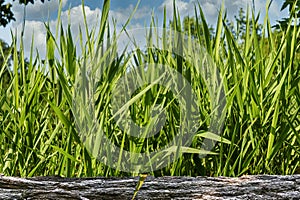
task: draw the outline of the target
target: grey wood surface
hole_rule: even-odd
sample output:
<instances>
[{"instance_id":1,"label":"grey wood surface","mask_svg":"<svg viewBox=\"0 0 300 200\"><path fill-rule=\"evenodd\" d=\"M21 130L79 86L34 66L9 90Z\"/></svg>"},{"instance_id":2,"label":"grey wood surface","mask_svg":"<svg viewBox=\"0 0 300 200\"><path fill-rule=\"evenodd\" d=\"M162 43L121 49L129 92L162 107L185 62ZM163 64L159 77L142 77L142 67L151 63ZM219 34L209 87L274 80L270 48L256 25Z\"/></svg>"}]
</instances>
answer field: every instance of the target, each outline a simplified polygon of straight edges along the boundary
<instances>
[{"instance_id":1,"label":"grey wood surface","mask_svg":"<svg viewBox=\"0 0 300 200\"><path fill-rule=\"evenodd\" d=\"M243 176L238 178L216 177L148 177L141 188L136 199L244 199L300 199L300 175L282 176L257 175L255 176ZM94 178L75 178L45 177L23 178L0 176L0 199L123 199L121 200L131 199L139 177L113 178L104 178L100 177Z\"/></svg>"}]
</instances>

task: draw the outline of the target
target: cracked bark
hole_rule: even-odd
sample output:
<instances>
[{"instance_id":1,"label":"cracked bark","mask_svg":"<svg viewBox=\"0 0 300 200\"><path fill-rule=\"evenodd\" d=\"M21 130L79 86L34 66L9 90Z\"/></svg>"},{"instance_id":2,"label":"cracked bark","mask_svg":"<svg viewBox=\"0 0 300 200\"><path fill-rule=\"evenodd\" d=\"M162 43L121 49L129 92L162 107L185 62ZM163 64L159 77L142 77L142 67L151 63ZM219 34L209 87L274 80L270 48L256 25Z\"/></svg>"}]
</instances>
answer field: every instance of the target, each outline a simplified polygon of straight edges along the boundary
<instances>
[{"instance_id":1,"label":"cracked bark","mask_svg":"<svg viewBox=\"0 0 300 200\"><path fill-rule=\"evenodd\" d=\"M300 175L281 176L259 175L254 176L243 176L238 178L218 177L148 177L138 193L136 199L300 199ZM0 199L123 199L131 199L139 177L115 178L75 178L45 177L23 178L0 176Z\"/></svg>"}]
</instances>

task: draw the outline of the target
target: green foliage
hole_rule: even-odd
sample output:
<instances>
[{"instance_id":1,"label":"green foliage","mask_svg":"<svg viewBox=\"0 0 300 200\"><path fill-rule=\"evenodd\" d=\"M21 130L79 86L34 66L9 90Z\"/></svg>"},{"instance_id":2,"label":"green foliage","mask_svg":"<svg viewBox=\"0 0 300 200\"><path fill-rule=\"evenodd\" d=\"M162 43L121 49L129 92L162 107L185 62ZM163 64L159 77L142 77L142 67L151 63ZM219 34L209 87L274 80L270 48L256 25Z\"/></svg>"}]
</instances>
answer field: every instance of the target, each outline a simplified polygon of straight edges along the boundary
<instances>
[{"instance_id":1,"label":"green foliage","mask_svg":"<svg viewBox=\"0 0 300 200\"><path fill-rule=\"evenodd\" d=\"M201 28L199 34L197 29L195 28L197 27L202 27L201 22L199 23L201 24L196 25L196 19L193 17L186 16L188 17L184 17L183 24L183 29L184 33L188 35L190 31L191 36L195 39L199 36L196 35L200 34L201 38L204 34L204 32ZM209 29L210 34L213 35L214 30L212 26L210 26ZM170 26L172 27L173 22L170 22Z\"/></svg>"},{"instance_id":2,"label":"green foliage","mask_svg":"<svg viewBox=\"0 0 300 200\"><path fill-rule=\"evenodd\" d=\"M186 40L205 41L196 43L201 49L204 45L221 73L226 96L226 112L225 125L220 136L207 132L209 125L208 121L211 111L208 89L200 75L198 68L180 57L167 52L154 49L136 51L132 56L117 53L116 34L111 34L108 22L109 1L104 1L99 28L88 29L85 16L85 30L80 29L79 37L73 35L69 26L64 28L58 19L56 34L46 25L48 31L46 41L47 54L44 62L37 56L33 58L32 51L27 66L24 57L23 42L18 48L14 37L11 50L4 45L0 50L3 59L5 64L0 65L0 84L3 84L4 72L7 68L7 63L12 53L12 63L11 78L6 89L0 87L0 158L0 172L6 175L21 176L57 175L73 177L94 176L114 176L133 175L118 170L122 165L122 159L118 160L117 170L105 166L86 149L79 137L72 110L72 98L76 93L76 84L79 80L76 75L84 70L85 62L92 58L96 58L98 66L108 66L101 79L94 83L97 87L95 98L95 114L107 137L117 145L131 152L145 152L159 149L171 142L177 132L179 121L180 106L172 94L156 84L150 84L136 91L136 95L130 99L131 116L140 124L144 124L152 120L148 113L156 102L168 106L167 125L154 138L134 138L123 132L112 119L111 102L113 88L117 87L117 81L126 71L128 62L133 60L136 65L148 63L167 65L181 72L189 81L200 98L197 103L201 112L201 125L190 146L185 146L183 155L173 163L160 170L154 171L151 175L180 175L239 176L245 174L293 174L299 166L300 128L300 83L299 47L297 43L300 33L300 28L289 23L286 32L275 32L271 29L270 20L266 18L260 34L256 16L247 15L243 20L243 40L239 43L227 23L222 8L219 14L215 32L212 37L202 11L195 13L195 20L193 24L193 33L189 27ZM199 157L201 144L206 137L218 142L210 154L203 158ZM162 38L171 53L179 44L166 42L173 32L173 29ZM177 31L184 31L179 15L175 11L173 23ZM74 38L78 38L82 54L76 54L76 42ZM182 46L182 52L190 53L192 46ZM170 148L163 152L167 155L177 150ZM82 42L84 33L87 37L87 43ZM106 44L110 44L111 48L104 50ZM164 17L164 28L168 28ZM95 142L96 148L98 140L87 142ZM195 56L202 57L195 52Z\"/></svg>"},{"instance_id":3,"label":"green foliage","mask_svg":"<svg viewBox=\"0 0 300 200\"><path fill-rule=\"evenodd\" d=\"M6 4L4 4L5 1L4 0L0 0L0 26L4 26L5 27L11 20L15 20L14 15L11 10L12 5L10 3Z\"/></svg>"}]
</instances>

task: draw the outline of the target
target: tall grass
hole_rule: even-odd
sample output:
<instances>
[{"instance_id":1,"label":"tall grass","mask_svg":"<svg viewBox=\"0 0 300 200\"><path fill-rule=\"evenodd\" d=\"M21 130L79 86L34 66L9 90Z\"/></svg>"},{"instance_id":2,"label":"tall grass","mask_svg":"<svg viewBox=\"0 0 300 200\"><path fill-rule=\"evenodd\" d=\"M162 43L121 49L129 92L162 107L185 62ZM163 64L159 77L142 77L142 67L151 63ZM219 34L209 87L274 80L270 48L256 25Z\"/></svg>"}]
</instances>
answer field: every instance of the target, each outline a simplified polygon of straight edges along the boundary
<instances>
[{"instance_id":1,"label":"tall grass","mask_svg":"<svg viewBox=\"0 0 300 200\"><path fill-rule=\"evenodd\" d=\"M179 56L151 48L135 51L134 55L118 54L116 41L117 33L110 30L112 26L108 24L109 1L104 1L100 25L89 31L85 17L85 27L81 27L79 37L72 35L70 27L63 27L59 19L57 26L56 35L52 33L48 25L44 25L48 29L46 41L47 54L44 60L38 56L33 56L33 48L27 64L25 60L22 38L13 38L12 53L13 57L12 70L9 74L10 80L8 84L4 81L4 72L8 67L8 56L1 55L5 58L0 70L0 138L2 142L0 146L0 172L7 175L20 176L57 175L72 177L93 176L113 176L132 175L121 171L123 160L118 161L115 169L106 166L94 157L91 151L85 147L75 122L78 113L72 112L73 98L77 91L77 83L86 79L78 79L78 74L85 73L85 67L92 58L100 67L108 66L107 70L102 71L102 77L93 86L97 89L95 94L95 115L108 138L121 148L134 152L144 152L156 150L171 142L176 135L180 112L179 103L171 92L156 84L140 88L135 94L140 97L131 99L131 117L139 124L151 123L150 112L156 103L160 103L167 112L167 124L159 134L149 139L131 137L121 130L112 119L111 109L112 93L120 77L127 72L127 64L134 59L136 65L148 63L169 65L187 78L199 97L198 106L201 111L201 125L190 146L185 148L184 154L176 161L161 169L152 172L155 176L166 175L180 175L239 176L243 174L294 174L299 167L300 95L299 45L300 30L291 18L287 31L278 33L272 29L268 15L264 19L262 34L257 33L258 23L255 15L246 12L246 33L241 43L237 41L225 22L224 9L220 11L216 27L215 35L211 35L200 5L196 9L196 27L198 34L195 39L189 31L186 36L187 42L192 40L201 47L200 41L205 41L204 46L221 73L226 99L226 112L225 123L221 134L222 138L206 134L210 126L209 121L205 121L212 111L208 89L195 66ZM205 137L218 141L211 153L202 158L198 154ZM174 5L173 27L179 32L183 31L180 17ZM74 38L79 38L82 55L76 55L76 42ZM166 42L164 43L170 51L179 45ZM191 46L182 46L182 51L189 53ZM91 123L80 118L76 123ZM165 39L172 35L172 31L165 33ZM163 28L167 28L165 12ZM155 32L155 22L150 25ZM95 144L95 152L100 144ZM87 42L82 41L85 34ZM21 45L17 47L17 39ZM85 142L100 142L97 140ZM105 46L111 48L105 50ZM109 155L105 159L111 159Z\"/></svg>"}]
</instances>

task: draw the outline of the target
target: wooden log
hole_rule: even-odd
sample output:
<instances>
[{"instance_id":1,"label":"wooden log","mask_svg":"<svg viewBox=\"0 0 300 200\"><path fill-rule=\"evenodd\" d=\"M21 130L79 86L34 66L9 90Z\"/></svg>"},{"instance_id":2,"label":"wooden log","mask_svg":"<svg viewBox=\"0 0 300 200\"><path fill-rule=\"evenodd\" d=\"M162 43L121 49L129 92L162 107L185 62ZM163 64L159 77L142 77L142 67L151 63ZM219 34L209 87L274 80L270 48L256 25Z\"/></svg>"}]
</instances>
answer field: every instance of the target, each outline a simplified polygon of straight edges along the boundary
<instances>
[{"instance_id":1,"label":"wooden log","mask_svg":"<svg viewBox=\"0 0 300 200\"><path fill-rule=\"evenodd\" d=\"M275 175L257 175L253 176L243 176L238 178L218 177L148 177L138 193L136 199L244 199L300 199L300 175L279 176ZM121 200L131 199L134 192L138 177L118 178L104 178L100 177L94 178L72 178L50 177L45 177L23 178L0 176L0 199L123 199Z\"/></svg>"}]
</instances>

